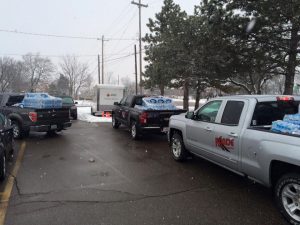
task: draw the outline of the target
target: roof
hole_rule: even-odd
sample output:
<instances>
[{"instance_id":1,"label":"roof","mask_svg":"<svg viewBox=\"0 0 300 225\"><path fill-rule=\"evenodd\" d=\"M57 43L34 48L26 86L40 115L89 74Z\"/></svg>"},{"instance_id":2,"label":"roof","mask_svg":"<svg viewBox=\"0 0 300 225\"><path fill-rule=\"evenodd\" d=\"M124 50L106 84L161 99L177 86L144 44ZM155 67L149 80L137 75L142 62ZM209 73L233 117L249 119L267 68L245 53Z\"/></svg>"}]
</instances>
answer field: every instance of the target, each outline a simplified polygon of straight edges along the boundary
<instances>
[{"instance_id":1,"label":"roof","mask_svg":"<svg viewBox=\"0 0 300 225\"><path fill-rule=\"evenodd\" d=\"M218 97L218 99L255 99L260 102L269 101L276 101L277 99L277 97L293 97L296 101L300 101L300 96L286 95L236 95L234 96L230 96Z\"/></svg>"}]
</instances>

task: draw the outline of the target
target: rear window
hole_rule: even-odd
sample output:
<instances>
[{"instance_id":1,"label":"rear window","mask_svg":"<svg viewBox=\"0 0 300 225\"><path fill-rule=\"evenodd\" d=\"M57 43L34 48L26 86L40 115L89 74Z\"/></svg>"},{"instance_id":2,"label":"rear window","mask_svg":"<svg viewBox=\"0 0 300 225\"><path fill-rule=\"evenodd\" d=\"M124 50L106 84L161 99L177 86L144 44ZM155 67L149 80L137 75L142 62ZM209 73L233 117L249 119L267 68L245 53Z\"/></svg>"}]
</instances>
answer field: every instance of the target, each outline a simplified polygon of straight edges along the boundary
<instances>
[{"instance_id":1,"label":"rear window","mask_svg":"<svg viewBox=\"0 0 300 225\"><path fill-rule=\"evenodd\" d=\"M24 97L24 95L19 95L17 96L10 96L7 102L7 105L10 106L14 105L18 103L21 103L23 101Z\"/></svg>"},{"instance_id":2,"label":"rear window","mask_svg":"<svg viewBox=\"0 0 300 225\"><path fill-rule=\"evenodd\" d=\"M257 103L253 116L251 124L253 126L264 126L271 125L273 121L280 120L282 120L285 115L290 114L296 114L298 113L299 101L278 101L274 102L263 102Z\"/></svg>"},{"instance_id":3,"label":"rear window","mask_svg":"<svg viewBox=\"0 0 300 225\"><path fill-rule=\"evenodd\" d=\"M72 98L70 97L63 97L62 99L62 103L65 104L73 104L74 103Z\"/></svg>"}]
</instances>

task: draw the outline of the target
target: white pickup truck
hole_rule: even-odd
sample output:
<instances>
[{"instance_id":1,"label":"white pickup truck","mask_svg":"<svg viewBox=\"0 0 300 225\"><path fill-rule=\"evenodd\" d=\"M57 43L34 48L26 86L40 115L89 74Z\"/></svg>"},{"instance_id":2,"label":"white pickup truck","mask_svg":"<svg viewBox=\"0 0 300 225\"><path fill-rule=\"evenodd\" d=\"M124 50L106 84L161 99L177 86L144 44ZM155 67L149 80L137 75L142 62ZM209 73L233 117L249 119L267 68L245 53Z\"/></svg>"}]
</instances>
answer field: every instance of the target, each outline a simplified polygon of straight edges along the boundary
<instances>
[{"instance_id":1,"label":"white pickup truck","mask_svg":"<svg viewBox=\"0 0 300 225\"><path fill-rule=\"evenodd\" d=\"M194 112L174 116L170 117L168 137L171 149L171 154L176 161L183 161L189 153L199 156L221 166L238 174L249 178L266 186L273 188L275 199L280 211L287 220L292 224L300 224L300 136L274 132L271 129L272 122L278 120L282 120L286 114L297 114L299 109L300 96L264 96L234 96L217 98L210 101Z\"/></svg>"}]
</instances>

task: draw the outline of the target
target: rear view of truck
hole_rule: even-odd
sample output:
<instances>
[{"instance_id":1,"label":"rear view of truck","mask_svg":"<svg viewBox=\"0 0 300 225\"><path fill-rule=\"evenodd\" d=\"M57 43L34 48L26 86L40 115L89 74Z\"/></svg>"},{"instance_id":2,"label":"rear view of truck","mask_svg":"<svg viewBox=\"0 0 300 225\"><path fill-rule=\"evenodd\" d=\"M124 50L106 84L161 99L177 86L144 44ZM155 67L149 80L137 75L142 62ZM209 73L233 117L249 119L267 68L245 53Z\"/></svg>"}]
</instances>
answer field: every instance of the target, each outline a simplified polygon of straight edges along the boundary
<instances>
[{"instance_id":1,"label":"rear view of truck","mask_svg":"<svg viewBox=\"0 0 300 225\"><path fill-rule=\"evenodd\" d=\"M122 99L120 103L116 102L113 110L112 125L114 128L118 128L122 124L130 128L131 134L132 139L137 139L148 132L168 132L169 118L173 115L178 115L187 111L178 109L173 105L171 100L166 98L154 96L155 97L151 97L143 95L132 96L128 96Z\"/></svg>"},{"instance_id":2,"label":"rear view of truck","mask_svg":"<svg viewBox=\"0 0 300 225\"><path fill-rule=\"evenodd\" d=\"M0 94L0 100L1 104L0 107L0 111L8 117L12 122L14 138L20 138L28 136L31 131L38 132L46 132L50 134L53 133L58 132L71 126L69 109L68 109L53 105L52 106L32 107L28 107L29 104L24 106L24 94ZM32 106L34 106L34 103L30 103Z\"/></svg>"}]
</instances>

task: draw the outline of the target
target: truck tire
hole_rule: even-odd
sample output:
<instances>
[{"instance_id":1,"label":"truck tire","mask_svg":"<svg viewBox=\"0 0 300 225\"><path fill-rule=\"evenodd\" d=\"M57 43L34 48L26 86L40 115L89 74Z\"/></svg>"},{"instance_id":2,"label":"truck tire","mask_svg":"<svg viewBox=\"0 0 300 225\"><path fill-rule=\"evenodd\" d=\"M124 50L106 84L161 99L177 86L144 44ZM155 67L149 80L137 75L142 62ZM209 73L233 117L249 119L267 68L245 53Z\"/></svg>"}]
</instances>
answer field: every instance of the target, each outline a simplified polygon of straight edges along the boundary
<instances>
[{"instance_id":1,"label":"truck tire","mask_svg":"<svg viewBox=\"0 0 300 225\"><path fill-rule=\"evenodd\" d=\"M300 225L300 174L295 173L291 173L285 175L280 178L276 184L274 191L275 196L275 200L279 209L279 210L284 217L290 224L299 225Z\"/></svg>"},{"instance_id":2,"label":"truck tire","mask_svg":"<svg viewBox=\"0 0 300 225\"><path fill-rule=\"evenodd\" d=\"M130 130L132 139L134 140L138 140L140 137L141 136L140 131L137 125L136 121L132 121L131 124Z\"/></svg>"},{"instance_id":3,"label":"truck tire","mask_svg":"<svg viewBox=\"0 0 300 225\"><path fill-rule=\"evenodd\" d=\"M13 132L13 138L15 139L19 139L23 138L23 134L24 136L21 125L18 121L13 120L12 122Z\"/></svg>"},{"instance_id":4,"label":"truck tire","mask_svg":"<svg viewBox=\"0 0 300 225\"><path fill-rule=\"evenodd\" d=\"M6 173L6 160L5 153L3 149L0 150L1 151L0 156L0 181L3 181L5 179Z\"/></svg>"},{"instance_id":5,"label":"truck tire","mask_svg":"<svg viewBox=\"0 0 300 225\"><path fill-rule=\"evenodd\" d=\"M180 162L184 161L187 157L187 150L185 148L182 137L180 134L176 133L172 136L171 141L171 146L170 144L171 149L171 152L172 156L175 161Z\"/></svg>"},{"instance_id":6,"label":"truck tire","mask_svg":"<svg viewBox=\"0 0 300 225\"><path fill-rule=\"evenodd\" d=\"M115 115L112 115L112 126L114 129L118 129L121 124L120 123L115 117Z\"/></svg>"}]
</instances>

